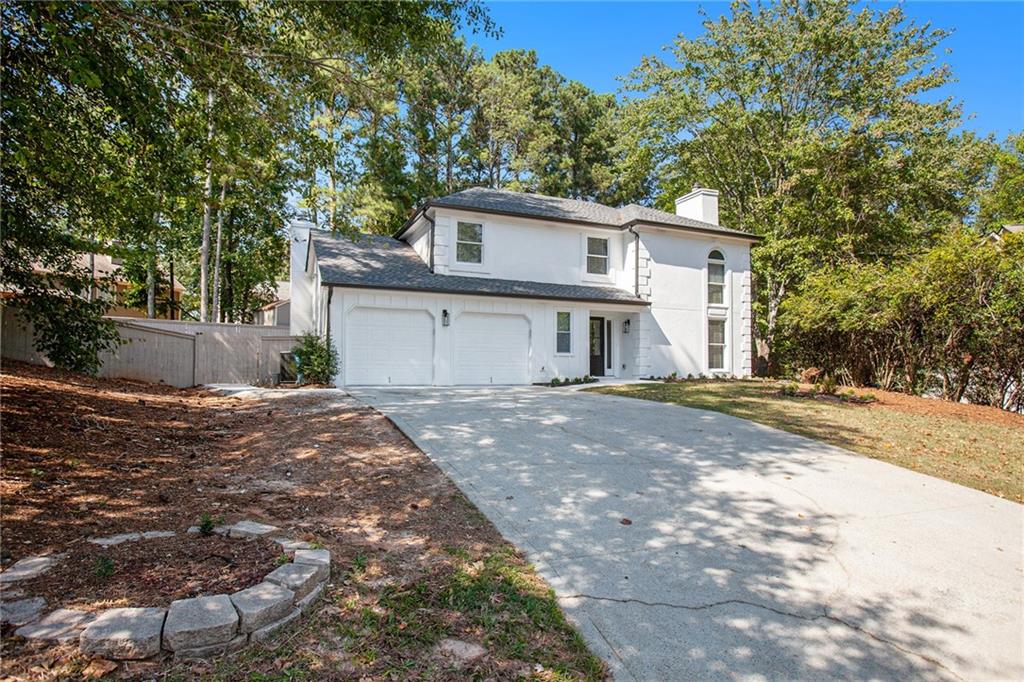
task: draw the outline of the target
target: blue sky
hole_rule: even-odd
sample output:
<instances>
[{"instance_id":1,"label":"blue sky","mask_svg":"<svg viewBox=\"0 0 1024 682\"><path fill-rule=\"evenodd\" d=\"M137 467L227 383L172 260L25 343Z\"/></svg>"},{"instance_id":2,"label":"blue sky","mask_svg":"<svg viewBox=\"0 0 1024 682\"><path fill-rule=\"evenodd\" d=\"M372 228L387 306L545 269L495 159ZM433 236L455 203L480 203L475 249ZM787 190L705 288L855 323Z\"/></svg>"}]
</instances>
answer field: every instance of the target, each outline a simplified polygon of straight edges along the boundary
<instances>
[{"instance_id":1,"label":"blue sky","mask_svg":"<svg viewBox=\"0 0 1024 682\"><path fill-rule=\"evenodd\" d=\"M481 47L486 57L502 49L524 48L537 50L539 60L571 79L578 80L599 92L614 92L620 87L616 77L628 74L643 55L657 54L680 33L692 37L703 31L697 11L702 5L712 17L729 11L725 2L493 2L488 3L493 19L505 30L500 40L478 34L466 36ZM1011 132L1024 131L1024 2L910 2L903 5L905 13L919 23L928 22L955 32L939 48L951 51L938 56L952 67L956 82L947 85L940 94L963 101L965 114L975 114L964 126L983 134L994 133L1000 138ZM878 7L888 7L893 3L880 3Z\"/></svg>"}]
</instances>

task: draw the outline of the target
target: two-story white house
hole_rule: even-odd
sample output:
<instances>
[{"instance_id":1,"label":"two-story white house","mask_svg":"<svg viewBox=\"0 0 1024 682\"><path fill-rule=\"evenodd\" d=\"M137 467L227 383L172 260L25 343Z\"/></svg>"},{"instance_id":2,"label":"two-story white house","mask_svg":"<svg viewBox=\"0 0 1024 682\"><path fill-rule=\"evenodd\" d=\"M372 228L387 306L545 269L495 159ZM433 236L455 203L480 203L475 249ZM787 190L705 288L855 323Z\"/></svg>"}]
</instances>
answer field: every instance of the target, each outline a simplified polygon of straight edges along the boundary
<instances>
[{"instance_id":1,"label":"two-story white house","mask_svg":"<svg viewBox=\"0 0 1024 682\"><path fill-rule=\"evenodd\" d=\"M750 248L759 238L718 225L718 192L700 187L676 201L675 215L634 204L616 208L590 202L475 187L424 203L392 237L361 235L351 239L296 222L291 226L292 334L312 331L328 337L341 358L337 385L461 385L524 384L583 376L634 378L669 374L750 375L752 364Z\"/></svg>"}]
</instances>

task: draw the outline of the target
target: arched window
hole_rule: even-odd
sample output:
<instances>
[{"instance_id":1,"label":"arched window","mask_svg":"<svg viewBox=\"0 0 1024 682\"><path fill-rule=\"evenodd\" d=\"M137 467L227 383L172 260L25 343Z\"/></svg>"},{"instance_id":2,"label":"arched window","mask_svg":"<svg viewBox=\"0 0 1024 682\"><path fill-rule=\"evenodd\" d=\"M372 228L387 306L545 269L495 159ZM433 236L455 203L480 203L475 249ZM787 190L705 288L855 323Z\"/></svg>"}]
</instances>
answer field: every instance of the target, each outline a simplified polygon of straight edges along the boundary
<instances>
[{"instance_id":1,"label":"arched window","mask_svg":"<svg viewBox=\"0 0 1024 682\"><path fill-rule=\"evenodd\" d=\"M708 304L724 304L725 276L725 260L723 254L717 249L710 252L708 258Z\"/></svg>"}]
</instances>

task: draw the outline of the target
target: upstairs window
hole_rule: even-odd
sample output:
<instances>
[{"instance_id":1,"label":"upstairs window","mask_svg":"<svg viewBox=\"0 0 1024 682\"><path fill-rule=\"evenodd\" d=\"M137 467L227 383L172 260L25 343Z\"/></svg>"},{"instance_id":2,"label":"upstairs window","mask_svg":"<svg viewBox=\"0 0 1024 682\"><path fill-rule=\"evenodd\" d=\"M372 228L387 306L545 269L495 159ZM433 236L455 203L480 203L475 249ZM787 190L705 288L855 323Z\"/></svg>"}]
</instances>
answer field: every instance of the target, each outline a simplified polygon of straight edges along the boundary
<instances>
[{"instance_id":1,"label":"upstairs window","mask_svg":"<svg viewBox=\"0 0 1024 682\"><path fill-rule=\"evenodd\" d=\"M708 304L715 304L720 305L724 304L725 274L725 262L724 257L721 252L717 250L710 251L708 259Z\"/></svg>"},{"instance_id":2,"label":"upstairs window","mask_svg":"<svg viewBox=\"0 0 1024 682\"><path fill-rule=\"evenodd\" d=\"M457 225L456 254L456 261L460 263L482 264L482 234L483 230L481 224L464 222L459 221Z\"/></svg>"},{"instance_id":3,"label":"upstairs window","mask_svg":"<svg viewBox=\"0 0 1024 682\"><path fill-rule=\"evenodd\" d=\"M571 312L556 312L556 352L560 354L567 354L571 353L572 346L571 331Z\"/></svg>"},{"instance_id":4,"label":"upstairs window","mask_svg":"<svg viewBox=\"0 0 1024 682\"><path fill-rule=\"evenodd\" d=\"M608 239L603 238L587 237L587 273L592 274L607 275L609 270L608 265L609 258L608 253L609 249L608 244Z\"/></svg>"}]
</instances>

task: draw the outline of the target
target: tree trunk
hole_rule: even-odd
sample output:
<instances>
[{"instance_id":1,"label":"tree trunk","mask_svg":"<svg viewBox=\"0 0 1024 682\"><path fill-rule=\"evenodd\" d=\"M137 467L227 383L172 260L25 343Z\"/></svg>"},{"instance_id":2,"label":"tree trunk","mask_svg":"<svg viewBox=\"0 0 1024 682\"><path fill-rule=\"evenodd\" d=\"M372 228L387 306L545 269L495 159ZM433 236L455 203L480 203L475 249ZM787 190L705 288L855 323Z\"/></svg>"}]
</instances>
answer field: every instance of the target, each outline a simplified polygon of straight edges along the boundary
<instances>
[{"instance_id":1,"label":"tree trunk","mask_svg":"<svg viewBox=\"0 0 1024 682\"><path fill-rule=\"evenodd\" d=\"M147 258L147 274L146 278L147 286L147 318L152 319L156 317L156 252L153 244L151 244Z\"/></svg>"},{"instance_id":2,"label":"tree trunk","mask_svg":"<svg viewBox=\"0 0 1024 682\"><path fill-rule=\"evenodd\" d=\"M168 307L168 319L175 320L175 311L177 303L175 299L175 288L174 265L174 258L172 253L169 260L169 284Z\"/></svg>"},{"instance_id":3,"label":"tree trunk","mask_svg":"<svg viewBox=\"0 0 1024 682\"><path fill-rule=\"evenodd\" d=\"M149 251L147 259L147 316L150 320L156 317L156 270L157 266L156 259L157 254L156 237L159 228L160 218L159 207L154 211L153 220L153 230L149 245ZM158 192L157 197L157 202L159 206L160 196Z\"/></svg>"},{"instance_id":4,"label":"tree trunk","mask_svg":"<svg viewBox=\"0 0 1024 682\"><path fill-rule=\"evenodd\" d=\"M222 181L220 200L217 213L217 226L214 265L213 288L213 312L212 316L214 321L221 321L219 316L220 308L220 275L221 253L223 220L224 206L228 181L226 177Z\"/></svg>"},{"instance_id":5,"label":"tree trunk","mask_svg":"<svg viewBox=\"0 0 1024 682\"><path fill-rule=\"evenodd\" d=\"M209 257L211 234L211 213L213 174L212 143L214 134L213 111L214 95L211 88L207 93L207 136L206 177L204 187L204 202L202 242L200 258L200 322L209 322L208 308L209 298L208 293Z\"/></svg>"},{"instance_id":6,"label":"tree trunk","mask_svg":"<svg viewBox=\"0 0 1024 682\"><path fill-rule=\"evenodd\" d=\"M309 201L311 214L311 221L315 227L318 227L317 221L318 217L316 206L316 196L315 198L317 183L316 174L316 170L314 167L311 172L309 197Z\"/></svg>"},{"instance_id":7,"label":"tree trunk","mask_svg":"<svg viewBox=\"0 0 1024 682\"><path fill-rule=\"evenodd\" d=\"M336 202L336 179L332 161L332 167L328 173L329 189L330 194L329 205L329 214L328 219L329 227L333 232L336 228L336 213L337 209Z\"/></svg>"}]
</instances>

